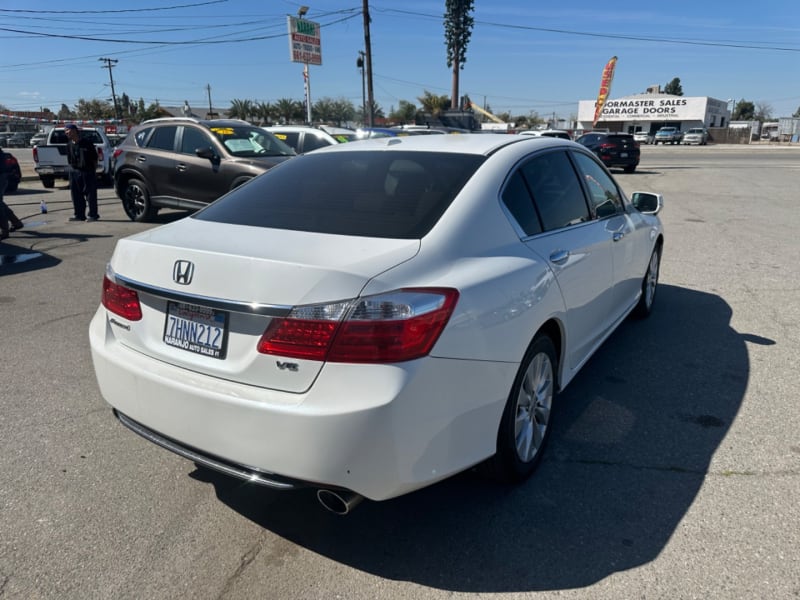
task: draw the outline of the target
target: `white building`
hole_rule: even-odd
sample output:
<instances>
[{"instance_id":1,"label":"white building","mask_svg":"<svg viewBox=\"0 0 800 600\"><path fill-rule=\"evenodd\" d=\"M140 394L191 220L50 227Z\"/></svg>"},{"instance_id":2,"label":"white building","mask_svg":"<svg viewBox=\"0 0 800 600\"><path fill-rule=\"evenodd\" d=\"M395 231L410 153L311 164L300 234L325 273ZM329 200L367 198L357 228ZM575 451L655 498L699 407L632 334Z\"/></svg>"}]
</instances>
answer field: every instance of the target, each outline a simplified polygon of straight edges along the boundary
<instances>
[{"instance_id":1,"label":"white building","mask_svg":"<svg viewBox=\"0 0 800 600\"><path fill-rule=\"evenodd\" d=\"M627 133L643 130L653 133L663 126L676 126L682 131L696 127L710 128L727 126L730 119L729 102L708 97L691 97L671 95L662 93L647 93L607 100L596 126L592 126L595 110L596 100L580 100L578 110L578 130L605 129Z\"/></svg>"}]
</instances>

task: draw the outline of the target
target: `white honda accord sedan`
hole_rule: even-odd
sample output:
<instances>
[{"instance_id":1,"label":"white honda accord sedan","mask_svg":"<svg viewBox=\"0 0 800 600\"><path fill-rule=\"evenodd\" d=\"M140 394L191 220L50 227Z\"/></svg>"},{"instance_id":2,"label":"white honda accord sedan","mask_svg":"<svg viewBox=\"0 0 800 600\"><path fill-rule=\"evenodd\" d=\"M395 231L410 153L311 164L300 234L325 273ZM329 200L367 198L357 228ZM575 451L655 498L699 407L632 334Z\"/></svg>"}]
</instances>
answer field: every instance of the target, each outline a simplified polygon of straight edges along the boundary
<instances>
[{"instance_id":1,"label":"white honda accord sedan","mask_svg":"<svg viewBox=\"0 0 800 600\"><path fill-rule=\"evenodd\" d=\"M557 395L628 314L648 315L653 307L663 245L660 194L637 192L629 199L598 159L582 145L556 138L477 134L383 138L333 146L288 160L187 218L118 241L102 284L102 303L90 325L91 352L100 390L121 423L148 439L201 465L278 490L312 486L324 506L343 515L362 498L383 500L407 493L479 464L504 481L521 481L530 475L543 454Z\"/></svg>"}]
</instances>

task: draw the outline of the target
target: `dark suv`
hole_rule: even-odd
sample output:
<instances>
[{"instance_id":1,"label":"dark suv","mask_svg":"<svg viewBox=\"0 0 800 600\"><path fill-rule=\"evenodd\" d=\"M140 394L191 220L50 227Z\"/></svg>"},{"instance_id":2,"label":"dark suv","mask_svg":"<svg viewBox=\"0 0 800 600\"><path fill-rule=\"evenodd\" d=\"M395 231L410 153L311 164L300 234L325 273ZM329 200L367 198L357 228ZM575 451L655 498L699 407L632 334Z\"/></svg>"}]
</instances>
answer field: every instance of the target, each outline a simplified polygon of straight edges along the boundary
<instances>
[{"instance_id":1,"label":"dark suv","mask_svg":"<svg viewBox=\"0 0 800 600\"><path fill-rule=\"evenodd\" d=\"M607 168L620 167L627 173L633 173L640 161L640 143L634 140L633 135L620 133L596 133L590 132L579 137L576 141L585 146L597 155Z\"/></svg>"},{"instance_id":2,"label":"dark suv","mask_svg":"<svg viewBox=\"0 0 800 600\"><path fill-rule=\"evenodd\" d=\"M226 193L265 171L295 155L294 150L270 133L239 120L201 120L190 118L160 118L146 121L133 129L122 143L115 149L113 157L115 190L128 217L133 221L144 222L151 220L161 207L194 210L204 207Z\"/></svg>"}]
</instances>

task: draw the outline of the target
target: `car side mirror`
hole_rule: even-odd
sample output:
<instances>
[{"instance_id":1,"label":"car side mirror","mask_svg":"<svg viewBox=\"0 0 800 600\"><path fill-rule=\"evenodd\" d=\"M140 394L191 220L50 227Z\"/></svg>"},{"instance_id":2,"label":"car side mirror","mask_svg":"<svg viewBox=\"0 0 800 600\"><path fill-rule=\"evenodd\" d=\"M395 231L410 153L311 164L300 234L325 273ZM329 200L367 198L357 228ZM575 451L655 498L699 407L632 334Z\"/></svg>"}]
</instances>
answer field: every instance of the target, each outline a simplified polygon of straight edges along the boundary
<instances>
[{"instance_id":1,"label":"car side mirror","mask_svg":"<svg viewBox=\"0 0 800 600\"><path fill-rule=\"evenodd\" d=\"M664 205L664 200L662 195L660 194L645 192L634 192L632 195L632 205L640 212L655 215L660 212Z\"/></svg>"},{"instance_id":2,"label":"car side mirror","mask_svg":"<svg viewBox=\"0 0 800 600\"><path fill-rule=\"evenodd\" d=\"M202 147L195 150L196 155L201 158L205 158L210 160L214 165L218 165L221 159L216 153L213 148L209 146L210 147Z\"/></svg>"}]
</instances>

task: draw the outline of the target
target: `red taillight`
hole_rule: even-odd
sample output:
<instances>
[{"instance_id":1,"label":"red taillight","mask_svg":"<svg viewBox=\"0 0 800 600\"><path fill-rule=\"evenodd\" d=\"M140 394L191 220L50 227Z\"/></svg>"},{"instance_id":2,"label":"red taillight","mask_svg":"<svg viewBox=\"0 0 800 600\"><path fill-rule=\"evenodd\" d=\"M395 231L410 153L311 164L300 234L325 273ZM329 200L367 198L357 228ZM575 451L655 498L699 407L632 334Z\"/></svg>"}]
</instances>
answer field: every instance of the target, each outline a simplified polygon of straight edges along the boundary
<instances>
[{"instance_id":1,"label":"red taillight","mask_svg":"<svg viewBox=\"0 0 800 600\"><path fill-rule=\"evenodd\" d=\"M423 288L419 289L405 289L328 306L297 307L286 318L273 320L258 342L258 352L297 358L325 361L361 363L385 363L406 361L422 357L429 353L449 320L458 298L457 290L441 288Z\"/></svg>"},{"instance_id":2,"label":"red taillight","mask_svg":"<svg viewBox=\"0 0 800 600\"><path fill-rule=\"evenodd\" d=\"M38 162L38 147L34 146L32 150L33 158L34 162Z\"/></svg>"},{"instance_id":3,"label":"red taillight","mask_svg":"<svg viewBox=\"0 0 800 600\"><path fill-rule=\"evenodd\" d=\"M117 148L117 149L114 150L112 155L114 159L117 159L120 155L122 153L122 149Z\"/></svg>"},{"instance_id":4,"label":"red taillight","mask_svg":"<svg viewBox=\"0 0 800 600\"><path fill-rule=\"evenodd\" d=\"M607 151L612 149L616 146L612 143L601 143L598 148L602 151Z\"/></svg>"},{"instance_id":5,"label":"red taillight","mask_svg":"<svg viewBox=\"0 0 800 600\"><path fill-rule=\"evenodd\" d=\"M103 306L112 312L130 321L139 321L142 317L141 307L136 291L121 285L114 282L106 275L103 280L102 299Z\"/></svg>"},{"instance_id":6,"label":"red taillight","mask_svg":"<svg viewBox=\"0 0 800 600\"><path fill-rule=\"evenodd\" d=\"M98 163L102 163L103 161L103 149L100 147L98 146L96 147L98 159Z\"/></svg>"}]
</instances>

